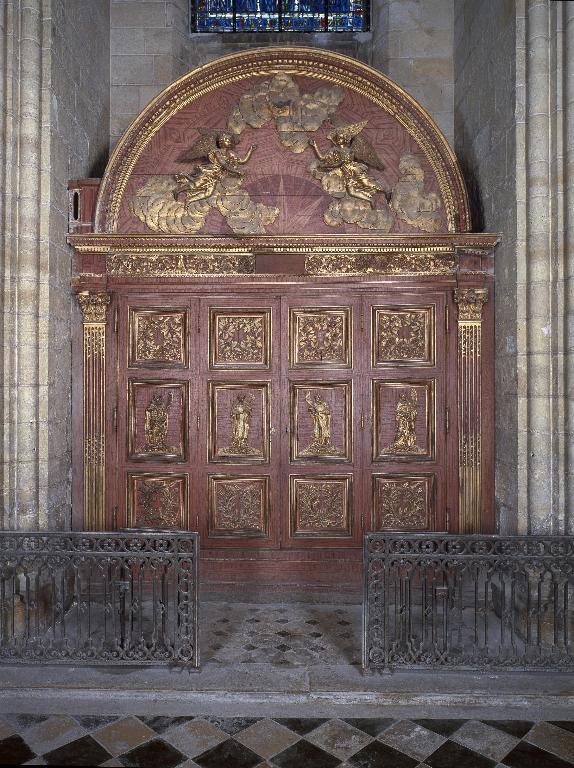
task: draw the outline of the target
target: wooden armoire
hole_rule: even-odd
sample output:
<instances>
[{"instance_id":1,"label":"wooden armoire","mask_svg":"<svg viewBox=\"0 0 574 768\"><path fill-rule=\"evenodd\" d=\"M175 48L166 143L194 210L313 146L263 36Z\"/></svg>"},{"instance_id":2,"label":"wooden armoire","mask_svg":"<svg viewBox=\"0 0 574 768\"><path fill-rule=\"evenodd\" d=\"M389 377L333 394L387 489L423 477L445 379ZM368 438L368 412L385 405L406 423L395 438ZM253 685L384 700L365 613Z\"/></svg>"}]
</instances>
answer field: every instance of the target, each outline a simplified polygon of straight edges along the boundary
<instances>
[{"instance_id":1,"label":"wooden armoire","mask_svg":"<svg viewBox=\"0 0 574 768\"><path fill-rule=\"evenodd\" d=\"M350 58L311 48L269 48L226 56L189 73L162 92L130 126L112 154L103 178L70 181L70 236L76 263L74 286L80 310L74 342L74 524L78 529L105 530L128 527L198 530L201 536L203 585L213 587L355 591L360 586L362 534L372 530L487 532L493 530L493 265L496 236L472 233L464 183L452 149L424 109L382 74Z\"/></svg>"}]
</instances>

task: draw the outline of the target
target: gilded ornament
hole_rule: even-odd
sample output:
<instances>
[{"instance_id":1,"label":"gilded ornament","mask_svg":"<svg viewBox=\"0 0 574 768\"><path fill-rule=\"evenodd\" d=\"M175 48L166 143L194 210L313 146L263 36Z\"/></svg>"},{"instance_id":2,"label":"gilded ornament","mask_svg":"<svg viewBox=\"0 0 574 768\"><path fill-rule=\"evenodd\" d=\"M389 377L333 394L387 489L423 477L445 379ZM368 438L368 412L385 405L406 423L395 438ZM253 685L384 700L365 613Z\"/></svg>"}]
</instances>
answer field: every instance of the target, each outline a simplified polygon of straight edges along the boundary
<instances>
[{"instance_id":1,"label":"gilded ornament","mask_svg":"<svg viewBox=\"0 0 574 768\"><path fill-rule=\"evenodd\" d=\"M393 443L382 450L382 454L421 454L425 453L425 449L417 445L416 426L418 411L418 397L416 389L413 386L408 393L404 392L400 394L395 410L395 415L396 431Z\"/></svg>"},{"instance_id":2,"label":"gilded ornament","mask_svg":"<svg viewBox=\"0 0 574 768\"><path fill-rule=\"evenodd\" d=\"M264 318L260 316L232 315L219 315L216 322L217 364L229 363L260 364L264 362L265 326Z\"/></svg>"},{"instance_id":3,"label":"gilded ornament","mask_svg":"<svg viewBox=\"0 0 574 768\"><path fill-rule=\"evenodd\" d=\"M334 227L346 224L354 224L365 229L388 232L392 226L394 218L385 202L384 208L376 208L374 199L377 194L384 191L382 184L369 173L369 167L382 170L383 166L374 149L362 133L368 122L364 121L357 123L339 127L330 132L328 136L334 147L323 155L314 140L310 140L309 144L317 158L309 166L310 173L320 181L325 192L335 199L328 207L323 216L325 223Z\"/></svg>"},{"instance_id":4,"label":"gilded ornament","mask_svg":"<svg viewBox=\"0 0 574 768\"><path fill-rule=\"evenodd\" d=\"M425 192L424 187L425 175L418 158L411 154L406 154L400 157L399 168L400 178L393 188L390 197L390 207L402 221L425 232L439 232L444 229L442 210L442 204L439 196L433 192Z\"/></svg>"},{"instance_id":5,"label":"gilded ornament","mask_svg":"<svg viewBox=\"0 0 574 768\"><path fill-rule=\"evenodd\" d=\"M176 173L174 178L167 176L151 176L130 201L130 211L151 230L166 233L193 234L202 230L209 212L215 208L223 216L234 233L244 235L265 233L265 227L273 222L279 213L279 209L254 202L242 187L245 175L242 166L248 163L256 147L253 143L242 159L232 148L238 141L231 132L199 129L199 137L188 151L179 156L178 162L188 162L198 159L208 159L208 164L192 167L190 173Z\"/></svg>"},{"instance_id":6,"label":"gilded ornament","mask_svg":"<svg viewBox=\"0 0 574 768\"><path fill-rule=\"evenodd\" d=\"M348 523L347 519L346 487L344 483L340 481L323 482L298 480L296 486L297 529L315 531L334 529L345 529Z\"/></svg>"},{"instance_id":7,"label":"gilded ornament","mask_svg":"<svg viewBox=\"0 0 574 768\"><path fill-rule=\"evenodd\" d=\"M425 359L427 354L426 323L426 316L424 312L416 310L411 311L402 310L397 312L379 312L377 316L377 362L393 361L417 361Z\"/></svg>"},{"instance_id":8,"label":"gilded ornament","mask_svg":"<svg viewBox=\"0 0 574 768\"><path fill-rule=\"evenodd\" d=\"M325 312L323 313L307 314L301 313L297 315L297 353L296 357L298 363L346 363L346 352L345 345L346 337L345 330L346 320L344 315Z\"/></svg>"},{"instance_id":9,"label":"gilded ornament","mask_svg":"<svg viewBox=\"0 0 574 768\"><path fill-rule=\"evenodd\" d=\"M110 302L111 298L107 293L97 293L83 292L76 295L82 312L84 324L93 323L106 323L106 316L107 308Z\"/></svg>"},{"instance_id":10,"label":"gilded ornament","mask_svg":"<svg viewBox=\"0 0 574 768\"><path fill-rule=\"evenodd\" d=\"M255 269L255 257L251 254L241 254L183 253L179 254L167 253L152 254L146 253L115 253L107 257L107 274L115 276L160 277L181 277L253 273Z\"/></svg>"},{"instance_id":11,"label":"gilded ornament","mask_svg":"<svg viewBox=\"0 0 574 768\"><path fill-rule=\"evenodd\" d=\"M176 480L171 482L154 480L140 480L136 486L137 494L134 527L151 527L170 528L177 527L180 523L180 482Z\"/></svg>"},{"instance_id":12,"label":"gilded ornament","mask_svg":"<svg viewBox=\"0 0 574 768\"><path fill-rule=\"evenodd\" d=\"M236 397L232 405L230 413L230 419L232 438L231 444L218 450L218 455L227 456L263 456L262 451L249 447L249 435L251 427L251 419L254 399L253 395L248 395L244 393L240 393Z\"/></svg>"},{"instance_id":13,"label":"gilded ornament","mask_svg":"<svg viewBox=\"0 0 574 768\"><path fill-rule=\"evenodd\" d=\"M313 426L313 436L309 445L302 451L302 455L309 456L340 456L344 453L331 444L331 434L332 416L330 406L322 396L317 393L312 399L310 390L308 391L305 398L308 408L308 412L312 420Z\"/></svg>"},{"instance_id":14,"label":"gilded ornament","mask_svg":"<svg viewBox=\"0 0 574 768\"><path fill-rule=\"evenodd\" d=\"M488 299L488 289L484 288L461 288L455 290L454 299L458 306L459 316L459 321L480 321L482 318L482 308Z\"/></svg>"},{"instance_id":15,"label":"gilded ornament","mask_svg":"<svg viewBox=\"0 0 574 768\"><path fill-rule=\"evenodd\" d=\"M305 255L305 273L311 275L333 276L342 275L436 275L453 274L456 270L456 258L453 254L415 253L383 253L331 254L317 253Z\"/></svg>"},{"instance_id":16,"label":"gilded ornament","mask_svg":"<svg viewBox=\"0 0 574 768\"><path fill-rule=\"evenodd\" d=\"M264 528L264 516L262 492L262 485L258 482L238 482L216 481L214 485L214 507L215 529L230 531L247 530L262 532Z\"/></svg>"},{"instance_id":17,"label":"gilded ornament","mask_svg":"<svg viewBox=\"0 0 574 768\"><path fill-rule=\"evenodd\" d=\"M144 427L146 440L144 450L145 452L156 453L177 453L179 449L168 446L166 441L169 427L169 413L173 398L171 393L164 399L163 395L159 393L155 393L152 397L145 411Z\"/></svg>"},{"instance_id":18,"label":"gilded ornament","mask_svg":"<svg viewBox=\"0 0 574 768\"><path fill-rule=\"evenodd\" d=\"M179 314L141 314L136 315L136 360L141 361L158 361L177 362L181 361L183 344L183 316Z\"/></svg>"},{"instance_id":19,"label":"gilded ornament","mask_svg":"<svg viewBox=\"0 0 574 768\"><path fill-rule=\"evenodd\" d=\"M418 529L423 530L429 528L429 518L427 506L427 484L425 480L408 479L402 480L377 478L378 502L376 512L379 529Z\"/></svg>"}]
</instances>

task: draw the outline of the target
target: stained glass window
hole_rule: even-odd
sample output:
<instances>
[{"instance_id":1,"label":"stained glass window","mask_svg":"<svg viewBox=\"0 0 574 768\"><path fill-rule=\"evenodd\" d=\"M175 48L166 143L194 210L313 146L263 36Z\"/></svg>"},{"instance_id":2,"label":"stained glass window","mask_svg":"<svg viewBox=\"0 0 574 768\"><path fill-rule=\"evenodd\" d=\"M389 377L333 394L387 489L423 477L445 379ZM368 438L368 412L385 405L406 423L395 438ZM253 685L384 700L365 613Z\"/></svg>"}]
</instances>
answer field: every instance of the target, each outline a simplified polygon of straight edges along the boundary
<instances>
[{"instance_id":1,"label":"stained glass window","mask_svg":"<svg viewBox=\"0 0 574 768\"><path fill-rule=\"evenodd\" d=\"M368 0L191 0L191 32L310 32L369 31L369 13Z\"/></svg>"}]
</instances>

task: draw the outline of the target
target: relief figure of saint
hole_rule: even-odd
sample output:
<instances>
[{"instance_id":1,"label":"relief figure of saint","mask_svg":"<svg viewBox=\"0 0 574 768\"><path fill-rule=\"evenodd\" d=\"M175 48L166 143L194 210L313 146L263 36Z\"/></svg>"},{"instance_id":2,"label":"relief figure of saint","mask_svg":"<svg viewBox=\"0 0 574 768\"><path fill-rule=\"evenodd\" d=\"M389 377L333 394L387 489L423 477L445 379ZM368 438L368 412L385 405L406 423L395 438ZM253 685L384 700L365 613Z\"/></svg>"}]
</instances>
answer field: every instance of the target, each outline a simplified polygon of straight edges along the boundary
<instances>
[{"instance_id":1,"label":"relief figure of saint","mask_svg":"<svg viewBox=\"0 0 574 768\"><path fill-rule=\"evenodd\" d=\"M411 388L408 393L404 392L401 393L395 409L395 421L396 427L395 438L392 444L383 450L384 454L401 453L424 453L424 450L417 445L416 426L418 411L417 405L418 399L416 388Z\"/></svg>"},{"instance_id":2,"label":"relief figure of saint","mask_svg":"<svg viewBox=\"0 0 574 768\"><path fill-rule=\"evenodd\" d=\"M145 417L144 426L146 442L145 449L146 452L166 452L170 450L166 443L169 424L169 411L172 403L173 395L169 394L165 401L161 393L156 393L152 397L145 411Z\"/></svg>"},{"instance_id":3,"label":"relief figure of saint","mask_svg":"<svg viewBox=\"0 0 574 768\"><path fill-rule=\"evenodd\" d=\"M249 436L251 428L251 421L253 405L253 396L243 393L237 395L232 404L229 415L231 430L231 444L218 450L218 455L246 456L250 455L257 456L262 456L261 450L249 447Z\"/></svg>"}]
</instances>

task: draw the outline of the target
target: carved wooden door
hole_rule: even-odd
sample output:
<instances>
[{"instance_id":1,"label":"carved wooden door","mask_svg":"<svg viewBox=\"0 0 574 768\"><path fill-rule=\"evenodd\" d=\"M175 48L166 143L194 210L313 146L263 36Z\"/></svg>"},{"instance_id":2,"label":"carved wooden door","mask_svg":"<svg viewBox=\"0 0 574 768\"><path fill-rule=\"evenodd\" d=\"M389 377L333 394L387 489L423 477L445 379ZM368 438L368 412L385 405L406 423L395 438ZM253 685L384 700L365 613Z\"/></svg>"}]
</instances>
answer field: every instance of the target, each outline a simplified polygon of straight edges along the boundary
<instances>
[{"instance_id":1,"label":"carved wooden door","mask_svg":"<svg viewBox=\"0 0 574 768\"><path fill-rule=\"evenodd\" d=\"M444 293L413 293L401 292L397 295L384 292L365 296L363 307L364 322L369 331L370 341L366 375L363 379L363 402L370 404L364 416L369 425L363 444L365 493L371 512L369 530L444 530L448 522L447 431L450 426L447 386L446 352L448 340L448 317ZM456 378L453 374L450 387L456 386ZM452 402L456 402L456 388Z\"/></svg>"},{"instance_id":2,"label":"carved wooden door","mask_svg":"<svg viewBox=\"0 0 574 768\"><path fill-rule=\"evenodd\" d=\"M361 306L360 298L351 295L342 302L340 297L321 293L283 299L282 314L283 343L281 380L282 410L282 529L281 542L283 547L346 547L359 545L362 533L362 484L358 471L361 461L360 438L360 423L356 416L360 387L358 372L362 369L361 349L354 341L358 336Z\"/></svg>"},{"instance_id":3,"label":"carved wooden door","mask_svg":"<svg viewBox=\"0 0 574 768\"><path fill-rule=\"evenodd\" d=\"M196 460L197 445L189 439L192 404L197 402L197 385L191 364L197 355L197 341L191 332L197 311L197 301L184 295L180 296L156 294L120 298L118 304L117 402L114 421L116 425L115 520L117 526L191 529L193 525L189 512L192 469Z\"/></svg>"},{"instance_id":4,"label":"carved wooden door","mask_svg":"<svg viewBox=\"0 0 574 768\"><path fill-rule=\"evenodd\" d=\"M197 457L197 491L192 503L204 547L273 547L279 544L279 489L280 463L279 440L279 372L280 366L279 301L271 297L262 299L243 295L231 299L214 296L200 300L198 321L200 344L198 358L194 361L199 387L199 405L197 419L197 433L200 450Z\"/></svg>"}]
</instances>

